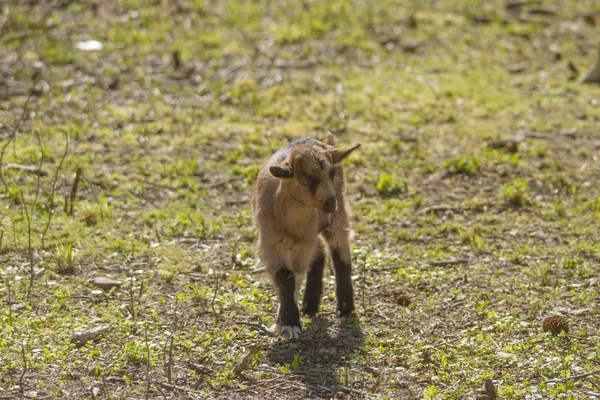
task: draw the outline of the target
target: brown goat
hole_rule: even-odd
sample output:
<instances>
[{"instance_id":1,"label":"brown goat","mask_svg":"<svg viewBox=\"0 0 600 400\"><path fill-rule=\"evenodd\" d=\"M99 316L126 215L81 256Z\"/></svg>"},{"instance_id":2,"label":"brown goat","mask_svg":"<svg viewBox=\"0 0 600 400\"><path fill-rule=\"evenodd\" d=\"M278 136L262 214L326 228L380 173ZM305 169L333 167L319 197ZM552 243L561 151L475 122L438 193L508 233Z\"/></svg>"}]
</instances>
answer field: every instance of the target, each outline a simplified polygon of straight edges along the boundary
<instances>
[{"instance_id":1,"label":"brown goat","mask_svg":"<svg viewBox=\"0 0 600 400\"><path fill-rule=\"evenodd\" d=\"M300 316L297 301L298 292L305 276L307 280L302 307L303 313L310 315L317 313L322 295L322 278L327 246L335 268L337 307L341 317L350 314L354 309L353 291L351 279L351 255L349 242L351 233L350 210L345 198L345 186L341 161L361 144L338 148L333 148L333 136L329 137L327 144L310 138L304 138L297 140L275 153L259 172L253 199L253 207L260 234L260 258L274 281L280 302L275 330L291 338L297 338L301 332Z\"/></svg>"}]
</instances>

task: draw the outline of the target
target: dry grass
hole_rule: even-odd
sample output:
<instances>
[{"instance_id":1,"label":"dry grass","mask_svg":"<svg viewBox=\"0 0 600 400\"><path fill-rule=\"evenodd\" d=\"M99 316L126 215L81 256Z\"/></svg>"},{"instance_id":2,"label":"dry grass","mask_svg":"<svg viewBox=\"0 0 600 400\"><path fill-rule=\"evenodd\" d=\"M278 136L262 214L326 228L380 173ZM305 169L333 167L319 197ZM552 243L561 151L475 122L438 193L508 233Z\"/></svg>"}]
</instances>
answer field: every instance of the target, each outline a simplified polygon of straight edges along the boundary
<instances>
[{"instance_id":1,"label":"dry grass","mask_svg":"<svg viewBox=\"0 0 600 400\"><path fill-rule=\"evenodd\" d=\"M483 398L494 384L500 398L586 398L600 392L599 364L598 279L600 218L599 147L600 88L573 80L595 57L600 10L594 1L545 2L415 1L200 1L150 2L131 0L119 2L13 2L0 18L0 145L5 183L0 191L0 396L92 398ZM299 136L323 137L331 131L341 145L360 141L364 146L347 160L346 173L355 219L353 258L357 311L355 317L341 320L335 316L334 279L327 271L322 311L315 319L304 319L305 335L291 342L269 335L264 327L273 324L276 303L271 282L257 272L256 235L248 204L258 167L277 149ZM543 319L562 314L571 329L556 336L543 332ZM104 44L101 51L80 51L75 43L92 39ZM81 332L94 337L81 346Z\"/></svg>"}]
</instances>

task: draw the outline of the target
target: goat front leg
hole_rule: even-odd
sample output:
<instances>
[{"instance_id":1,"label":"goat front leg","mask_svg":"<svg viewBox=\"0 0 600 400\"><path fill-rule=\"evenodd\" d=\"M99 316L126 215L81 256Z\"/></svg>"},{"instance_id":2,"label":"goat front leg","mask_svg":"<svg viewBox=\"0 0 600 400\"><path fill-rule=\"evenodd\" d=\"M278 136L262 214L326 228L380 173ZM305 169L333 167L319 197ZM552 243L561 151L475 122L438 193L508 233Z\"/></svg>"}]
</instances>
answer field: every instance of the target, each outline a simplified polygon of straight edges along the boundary
<instances>
[{"instance_id":1,"label":"goat front leg","mask_svg":"<svg viewBox=\"0 0 600 400\"><path fill-rule=\"evenodd\" d=\"M280 268L276 273L274 278L276 289L280 302L276 327L277 332L288 337L289 339L298 338L302 331L301 327L299 310L296 301L296 278L294 272L286 268Z\"/></svg>"},{"instance_id":2,"label":"goat front leg","mask_svg":"<svg viewBox=\"0 0 600 400\"><path fill-rule=\"evenodd\" d=\"M337 309L342 317L350 314L355 310L352 282L351 277L352 273L351 266L351 255L349 241L347 237L342 239L332 240L328 240L335 272L336 284Z\"/></svg>"},{"instance_id":3,"label":"goat front leg","mask_svg":"<svg viewBox=\"0 0 600 400\"><path fill-rule=\"evenodd\" d=\"M323 290L323 272L325 261L325 254L322 242L319 246L308 272L306 286L304 293L302 308L302 312L307 315L313 315L318 312Z\"/></svg>"}]
</instances>

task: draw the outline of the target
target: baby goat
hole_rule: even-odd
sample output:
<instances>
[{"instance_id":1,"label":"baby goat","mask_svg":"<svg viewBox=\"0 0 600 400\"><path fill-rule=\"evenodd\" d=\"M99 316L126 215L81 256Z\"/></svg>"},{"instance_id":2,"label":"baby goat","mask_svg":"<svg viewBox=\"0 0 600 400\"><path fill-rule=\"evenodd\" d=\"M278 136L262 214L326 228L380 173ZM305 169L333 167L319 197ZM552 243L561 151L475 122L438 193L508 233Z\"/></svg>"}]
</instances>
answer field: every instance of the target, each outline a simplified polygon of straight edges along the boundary
<instances>
[{"instance_id":1,"label":"baby goat","mask_svg":"<svg viewBox=\"0 0 600 400\"><path fill-rule=\"evenodd\" d=\"M351 279L351 255L349 241L351 233L350 210L345 198L345 186L341 161L357 148L360 144L335 149L332 135L327 144L311 138L304 138L297 140L275 153L260 171L253 197L253 207L260 234L260 258L274 281L280 302L275 330L291 338L297 338L301 332L300 315L296 299L302 282L307 276L307 282L302 305L302 312L309 315L317 314L322 294L322 278L327 246L335 268L337 307L341 317L350 314L354 309L353 291Z\"/></svg>"}]
</instances>

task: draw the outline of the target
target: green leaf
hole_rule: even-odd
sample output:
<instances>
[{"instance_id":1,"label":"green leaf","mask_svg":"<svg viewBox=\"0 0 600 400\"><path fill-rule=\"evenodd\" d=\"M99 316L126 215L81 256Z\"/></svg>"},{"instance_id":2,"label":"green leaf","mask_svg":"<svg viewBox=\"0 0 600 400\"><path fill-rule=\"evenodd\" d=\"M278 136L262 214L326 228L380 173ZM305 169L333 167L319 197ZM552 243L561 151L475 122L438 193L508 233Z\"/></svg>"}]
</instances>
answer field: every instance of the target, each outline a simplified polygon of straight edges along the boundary
<instances>
[{"instance_id":1,"label":"green leaf","mask_svg":"<svg viewBox=\"0 0 600 400\"><path fill-rule=\"evenodd\" d=\"M295 371L299 368L300 364L300 358L299 353L295 355L294 359L291 364L291 367L293 371Z\"/></svg>"}]
</instances>

